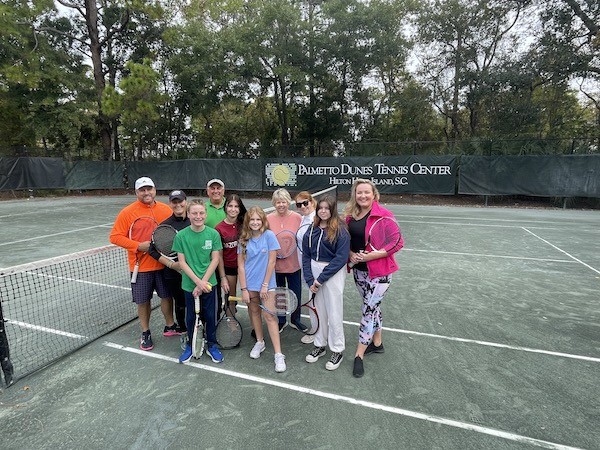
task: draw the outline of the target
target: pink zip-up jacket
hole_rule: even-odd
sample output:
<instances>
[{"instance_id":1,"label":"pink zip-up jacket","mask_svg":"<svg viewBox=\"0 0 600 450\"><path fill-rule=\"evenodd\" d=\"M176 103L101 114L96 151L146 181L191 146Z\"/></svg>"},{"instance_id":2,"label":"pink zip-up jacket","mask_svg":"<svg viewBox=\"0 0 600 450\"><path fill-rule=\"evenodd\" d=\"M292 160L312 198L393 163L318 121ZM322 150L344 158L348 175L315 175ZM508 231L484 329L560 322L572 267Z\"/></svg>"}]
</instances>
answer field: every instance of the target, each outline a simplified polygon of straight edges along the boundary
<instances>
[{"instance_id":1,"label":"pink zip-up jacket","mask_svg":"<svg viewBox=\"0 0 600 450\"><path fill-rule=\"evenodd\" d=\"M397 245L389 251L386 257L366 262L369 276L371 278L385 276L394 273L399 268L395 260L394 254L402 248L404 244L403 238L401 237ZM367 241L368 235L368 231L377 219L381 217L388 217L395 218L393 213L380 205L377 201L374 201L372 207L369 217L367 219L365 229L365 242ZM345 218L346 224L350 224L351 216ZM351 269L347 266L348 273Z\"/></svg>"}]
</instances>

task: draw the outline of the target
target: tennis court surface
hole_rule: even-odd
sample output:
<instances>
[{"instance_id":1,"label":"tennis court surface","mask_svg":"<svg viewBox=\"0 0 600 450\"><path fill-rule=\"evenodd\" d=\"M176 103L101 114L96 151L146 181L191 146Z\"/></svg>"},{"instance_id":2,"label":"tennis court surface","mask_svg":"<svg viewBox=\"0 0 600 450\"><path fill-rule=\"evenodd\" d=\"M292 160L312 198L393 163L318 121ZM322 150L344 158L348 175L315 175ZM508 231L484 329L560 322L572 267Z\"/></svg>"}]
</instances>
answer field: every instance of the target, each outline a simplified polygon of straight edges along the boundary
<instances>
[{"instance_id":1,"label":"tennis court surface","mask_svg":"<svg viewBox=\"0 0 600 450\"><path fill-rule=\"evenodd\" d=\"M347 348L341 367L332 373L324 369L326 357L311 365L303 360L311 347L300 343L300 332L287 328L281 336L288 369L283 375L274 373L272 347L256 361L247 356L253 344L245 308L239 308L238 316L245 330L240 348L224 351L224 363L217 365L205 357L187 365L176 364L180 351L178 337L161 337L162 317L157 309L151 317L155 350L146 353L138 349L140 329L136 320L107 333L95 330L98 324L112 328L110 314L134 315L125 265L94 263L75 279L60 280L66 284L39 292L30 283L22 308L2 291L7 331L18 380L0 393L1 448L32 448L360 448L364 447L425 449L436 448L600 448L600 213L592 211L385 205L396 213L405 238L405 248L396 256L401 267L383 301L385 353L365 356L365 377L356 380L351 374L360 310L359 298L350 275L346 281L344 314ZM124 197L41 199L0 202L0 268L5 272L14 266L107 245L109 229L118 211L135 198ZM57 342L90 341L53 364L21 378L18 371L32 359L44 358L44 348L35 348L49 338ZM63 313L51 317L54 326L37 327L45 303L64 306ZM22 328L28 329L34 354L25 356L14 353ZM246 205L270 206L268 201L247 200ZM112 308L99 305L108 297Z\"/></svg>"}]
</instances>

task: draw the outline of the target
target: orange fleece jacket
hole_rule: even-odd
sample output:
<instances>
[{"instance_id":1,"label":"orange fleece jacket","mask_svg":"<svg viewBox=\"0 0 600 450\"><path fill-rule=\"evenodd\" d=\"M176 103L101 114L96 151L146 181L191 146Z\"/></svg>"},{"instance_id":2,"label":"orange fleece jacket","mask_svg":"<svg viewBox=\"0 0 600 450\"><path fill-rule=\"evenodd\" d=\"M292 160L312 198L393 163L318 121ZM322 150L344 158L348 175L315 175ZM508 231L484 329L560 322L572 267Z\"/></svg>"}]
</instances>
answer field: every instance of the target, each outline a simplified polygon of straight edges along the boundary
<instances>
[{"instance_id":1,"label":"orange fleece jacket","mask_svg":"<svg viewBox=\"0 0 600 450\"><path fill-rule=\"evenodd\" d=\"M129 230L132 223L138 218L142 216L149 216L154 218L158 224L172 215L172 211L168 205L160 202L156 202L152 205L147 205L139 201L135 202L123 208L116 218L109 237L111 243L126 249L128 253L129 270L132 272L135 264L135 257L139 242L129 239ZM147 272L164 269L164 265L148 255L141 257L140 263L139 272Z\"/></svg>"}]
</instances>

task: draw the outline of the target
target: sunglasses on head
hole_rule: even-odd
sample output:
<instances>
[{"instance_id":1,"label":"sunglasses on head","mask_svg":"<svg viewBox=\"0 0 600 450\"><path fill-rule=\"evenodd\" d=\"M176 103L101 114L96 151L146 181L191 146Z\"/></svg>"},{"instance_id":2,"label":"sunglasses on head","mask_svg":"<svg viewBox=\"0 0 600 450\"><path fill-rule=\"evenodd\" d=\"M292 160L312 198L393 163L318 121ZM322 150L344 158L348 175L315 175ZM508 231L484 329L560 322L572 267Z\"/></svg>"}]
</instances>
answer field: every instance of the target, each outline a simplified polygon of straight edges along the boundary
<instances>
[{"instance_id":1,"label":"sunglasses on head","mask_svg":"<svg viewBox=\"0 0 600 450\"><path fill-rule=\"evenodd\" d=\"M303 206L308 206L309 202L309 200L305 200L301 202L296 202L296 207L299 208Z\"/></svg>"}]
</instances>

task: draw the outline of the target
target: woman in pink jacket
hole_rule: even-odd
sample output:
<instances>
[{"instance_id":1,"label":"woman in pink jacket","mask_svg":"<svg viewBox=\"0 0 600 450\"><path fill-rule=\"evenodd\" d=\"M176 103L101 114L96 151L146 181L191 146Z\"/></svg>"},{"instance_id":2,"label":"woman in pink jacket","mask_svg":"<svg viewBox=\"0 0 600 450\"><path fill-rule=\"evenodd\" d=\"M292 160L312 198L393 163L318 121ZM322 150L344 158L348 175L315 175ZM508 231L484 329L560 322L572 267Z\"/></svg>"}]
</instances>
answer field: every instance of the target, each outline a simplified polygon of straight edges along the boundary
<instances>
[{"instance_id":1,"label":"woman in pink jacket","mask_svg":"<svg viewBox=\"0 0 600 450\"><path fill-rule=\"evenodd\" d=\"M369 231L374 223L381 217L389 217L395 220L393 213L382 206L378 203L380 196L375 184L365 179L358 179L353 183L350 199L344 211L346 221L351 239L350 246L349 265L352 269L355 284L363 300L362 309L362 316L359 329L359 342L356 350L354 362L353 375L358 378L364 376L363 358L365 354L374 353L383 353L381 301L391 282L391 274L398 270L394 254L403 247L403 240L401 236L395 246L388 250L370 251L365 250Z\"/></svg>"}]
</instances>

